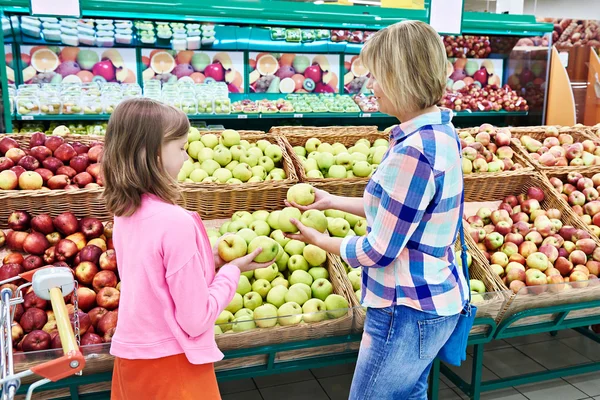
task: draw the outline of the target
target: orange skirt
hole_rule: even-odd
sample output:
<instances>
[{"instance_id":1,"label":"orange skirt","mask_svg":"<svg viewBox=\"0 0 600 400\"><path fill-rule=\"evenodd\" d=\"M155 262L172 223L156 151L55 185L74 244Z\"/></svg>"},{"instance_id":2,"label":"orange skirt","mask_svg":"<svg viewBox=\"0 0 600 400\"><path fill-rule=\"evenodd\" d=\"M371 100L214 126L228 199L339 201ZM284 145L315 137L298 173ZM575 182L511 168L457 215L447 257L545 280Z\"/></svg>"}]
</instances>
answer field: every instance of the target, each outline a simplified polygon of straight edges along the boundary
<instances>
[{"instance_id":1,"label":"orange skirt","mask_svg":"<svg viewBox=\"0 0 600 400\"><path fill-rule=\"evenodd\" d=\"M221 400L213 364L194 365L189 362L184 354L149 360L131 360L115 357L111 391L111 400L199 400Z\"/></svg>"}]
</instances>

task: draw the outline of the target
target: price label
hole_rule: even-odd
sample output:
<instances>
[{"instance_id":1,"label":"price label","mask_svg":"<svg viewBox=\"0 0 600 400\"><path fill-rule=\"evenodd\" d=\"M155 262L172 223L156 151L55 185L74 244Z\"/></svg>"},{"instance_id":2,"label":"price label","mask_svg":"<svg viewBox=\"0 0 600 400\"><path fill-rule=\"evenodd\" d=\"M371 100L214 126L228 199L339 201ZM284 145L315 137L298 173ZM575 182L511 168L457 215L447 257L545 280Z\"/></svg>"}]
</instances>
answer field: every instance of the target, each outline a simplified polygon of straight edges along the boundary
<instances>
[{"instance_id":1,"label":"price label","mask_svg":"<svg viewBox=\"0 0 600 400\"><path fill-rule=\"evenodd\" d=\"M373 114L367 113L363 113L362 116L364 118L370 118L372 115Z\"/></svg>"},{"instance_id":2,"label":"price label","mask_svg":"<svg viewBox=\"0 0 600 400\"><path fill-rule=\"evenodd\" d=\"M238 114L237 118L240 119L247 119L248 117L248 115L244 114Z\"/></svg>"},{"instance_id":3,"label":"price label","mask_svg":"<svg viewBox=\"0 0 600 400\"><path fill-rule=\"evenodd\" d=\"M565 51L563 52L559 52L559 58L562 64L565 68L567 68L569 63L569 53Z\"/></svg>"},{"instance_id":4,"label":"price label","mask_svg":"<svg viewBox=\"0 0 600 400\"><path fill-rule=\"evenodd\" d=\"M79 0L62 0L58 1L38 0L31 0L31 14L34 15L47 16L51 15L56 16L70 16L79 18L81 15Z\"/></svg>"},{"instance_id":5,"label":"price label","mask_svg":"<svg viewBox=\"0 0 600 400\"><path fill-rule=\"evenodd\" d=\"M24 120L34 120L34 116L28 115L30 116L26 115L24 116L22 116L21 119Z\"/></svg>"},{"instance_id":6,"label":"price label","mask_svg":"<svg viewBox=\"0 0 600 400\"><path fill-rule=\"evenodd\" d=\"M429 23L434 29L440 33L451 34L460 34L462 30L462 24L464 4L464 0L431 0L430 5L430 18Z\"/></svg>"},{"instance_id":7,"label":"price label","mask_svg":"<svg viewBox=\"0 0 600 400\"><path fill-rule=\"evenodd\" d=\"M294 114L294 118L303 118L303 114Z\"/></svg>"}]
</instances>

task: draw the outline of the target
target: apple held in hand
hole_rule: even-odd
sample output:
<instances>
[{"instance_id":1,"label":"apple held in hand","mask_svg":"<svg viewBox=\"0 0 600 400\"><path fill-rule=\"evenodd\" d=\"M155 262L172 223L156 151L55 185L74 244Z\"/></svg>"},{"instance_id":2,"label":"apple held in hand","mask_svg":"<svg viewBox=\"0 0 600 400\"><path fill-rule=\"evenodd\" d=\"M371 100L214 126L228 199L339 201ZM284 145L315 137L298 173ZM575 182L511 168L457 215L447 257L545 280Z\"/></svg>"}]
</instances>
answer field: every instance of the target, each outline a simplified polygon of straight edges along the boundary
<instances>
[{"instance_id":1,"label":"apple held in hand","mask_svg":"<svg viewBox=\"0 0 600 400\"><path fill-rule=\"evenodd\" d=\"M279 244L274 240L266 236L258 236L250 242L247 249L248 253L252 253L254 251L258 248L262 248L261 253L255 257L254 261L259 262L266 262L271 261L275 259L279 251Z\"/></svg>"},{"instance_id":2,"label":"apple held in hand","mask_svg":"<svg viewBox=\"0 0 600 400\"><path fill-rule=\"evenodd\" d=\"M287 199L290 203L294 203L302 206L306 206L314 203L315 199L315 192L313 187L310 184L303 183L292 186L287 192Z\"/></svg>"},{"instance_id":3,"label":"apple held in hand","mask_svg":"<svg viewBox=\"0 0 600 400\"><path fill-rule=\"evenodd\" d=\"M229 262L246 255L248 250L246 242L243 237L236 235L229 235L222 237L218 244L217 250L220 258L225 262Z\"/></svg>"}]
</instances>

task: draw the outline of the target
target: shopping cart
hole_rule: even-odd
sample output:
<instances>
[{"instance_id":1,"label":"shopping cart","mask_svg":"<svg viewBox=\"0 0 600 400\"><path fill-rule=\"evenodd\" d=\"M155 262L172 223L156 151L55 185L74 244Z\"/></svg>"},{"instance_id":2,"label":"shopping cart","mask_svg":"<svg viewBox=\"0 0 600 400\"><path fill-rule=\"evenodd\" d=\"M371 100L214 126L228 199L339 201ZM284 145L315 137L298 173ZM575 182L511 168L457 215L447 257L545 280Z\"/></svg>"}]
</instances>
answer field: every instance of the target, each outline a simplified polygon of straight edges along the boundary
<instances>
[{"instance_id":1,"label":"shopping cart","mask_svg":"<svg viewBox=\"0 0 600 400\"><path fill-rule=\"evenodd\" d=\"M73 292L76 286L72 271L68 268L58 267L46 267L27 272L1 282L0 285L25 279L26 283L18 287L13 298L13 291L9 288L5 288L0 291L0 347L2 351L0 358L0 400L13 400L20 386L21 379L35 374L43 378L30 385L26 396L27 400L31 399L34 390L45 384L59 380L78 373L85 367L85 360L81 352L71 324L64 297ZM33 286L33 290L38 297L50 301L55 317L64 355L59 358L33 367L29 369L15 374L14 370L12 338L12 327L16 306L24 301L23 289ZM78 316L76 289L74 295L75 310L74 317L75 330L78 331Z\"/></svg>"}]
</instances>

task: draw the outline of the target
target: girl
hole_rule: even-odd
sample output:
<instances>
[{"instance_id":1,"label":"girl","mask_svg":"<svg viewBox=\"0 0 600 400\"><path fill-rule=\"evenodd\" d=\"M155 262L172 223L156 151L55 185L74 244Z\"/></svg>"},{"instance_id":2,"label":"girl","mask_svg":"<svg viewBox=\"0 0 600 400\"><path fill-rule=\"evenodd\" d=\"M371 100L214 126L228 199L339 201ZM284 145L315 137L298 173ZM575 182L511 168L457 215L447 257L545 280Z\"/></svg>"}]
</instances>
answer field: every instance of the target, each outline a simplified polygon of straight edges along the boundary
<instances>
[{"instance_id":1,"label":"girl","mask_svg":"<svg viewBox=\"0 0 600 400\"><path fill-rule=\"evenodd\" d=\"M113 239L122 287L117 328L111 344L111 354L115 356L111 398L117 400L160 399L220 399L213 363L224 357L215 344L213 325L217 318L234 296L241 272L268 266L273 262L258 264L252 261L261 249L225 265L211 246L204 227L198 215L175 205L179 195L175 178L188 156L184 148L189 128L188 119L182 111L149 99L136 98L122 102L111 116L106 134L102 166L105 185L104 194L108 209L115 215Z\"/></svg>"},{"instance_id":2,"label":"girl","mask_svg":"<svg viewBox=\"0 0 600 400\"><path fill-rule=\"evenodd\" d=\"M451 122L452 115L449 110L440 110L436 105L444 93L447 75L447 61L444 47L438 33L427 24L416 21L405 21L380 30L363 47L360 58L373 75L369 84L374 91L381 111L398 118L401 123L391 131L389 149L366 187L364 198L348 198L333 196L317 189L316 202L308 207L293 206L303 210L312 208L322 210L333 208L367 217L368 235L360 237L332 238L293 220L301 233L289 237L320 246L326 251L340 255L352 268L362 267L362 304L367 307L367 316L350 396L351 400L427 400L427 378L433 361L454 330L468 295L468 286L461 270L455 261L453 247L462 213L463 180L457 134Z\"/></svg>"}]
</instances>

